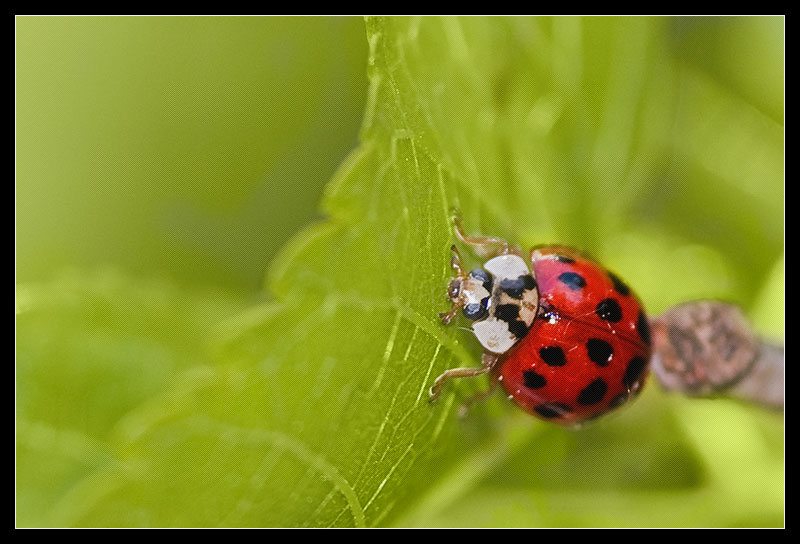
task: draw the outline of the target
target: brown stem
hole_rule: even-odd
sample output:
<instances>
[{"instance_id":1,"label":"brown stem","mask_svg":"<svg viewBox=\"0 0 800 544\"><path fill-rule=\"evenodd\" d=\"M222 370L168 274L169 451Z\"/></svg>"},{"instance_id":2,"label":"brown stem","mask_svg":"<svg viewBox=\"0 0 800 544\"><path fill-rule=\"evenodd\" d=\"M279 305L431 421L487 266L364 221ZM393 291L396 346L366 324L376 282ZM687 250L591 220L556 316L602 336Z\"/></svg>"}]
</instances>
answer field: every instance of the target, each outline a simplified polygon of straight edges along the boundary
<instances>
[{"instance_id":1,"label":"brown stem","mask_svg":"<svg viewBox=\"0 0 800 544\"><path fill-rule=\"evenodd\" d=\"M673 307L650 321L653 344L652 371L664 389L693 396L726 396L740 399L781 410L784 405L784 347L765 342L759 338L736 306L714 301L695 301Z\"/></svg>"},{"instance_id":2,"label":"brown stem","mask_svg":"<svg viewBox=\"0 0 800 544\"><path fill-rule=\"evenodd\" d=\"M762 341L759 353L747 376L734 385L728 392L730 396L782 410L784 406L784 347Z\"/></svg>"}]
</instances>

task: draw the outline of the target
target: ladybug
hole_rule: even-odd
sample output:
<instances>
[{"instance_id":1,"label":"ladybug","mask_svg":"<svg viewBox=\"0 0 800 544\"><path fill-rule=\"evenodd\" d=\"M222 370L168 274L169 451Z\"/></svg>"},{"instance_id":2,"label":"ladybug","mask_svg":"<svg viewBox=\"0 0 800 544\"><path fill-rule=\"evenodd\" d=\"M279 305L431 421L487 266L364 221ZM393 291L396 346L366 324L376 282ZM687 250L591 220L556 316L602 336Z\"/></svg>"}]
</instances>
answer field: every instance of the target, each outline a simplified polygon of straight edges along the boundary
<instances>
[{"instance_id":1,"label":"ladybug","mask_svg":"<svg viewBox=\"0 0 800 544\"><path fill-rule=\"evenodd\" d=\"M472 330L484 349L481 367L449 369L436 379L430 391L430 400L435 401L447 379L491 374L491 388L480 396L487 396L496 383L501 383L509 398L533 416L565 426L575 426L600 416L628 402L640 392L647 376L651 350L650 330L642 304L627 284L592 259L572 248L552 245L533 248L526 261L520 249L498 238L465 236L456 217L455 233L462 242L493 256L480 267L466 274L458 249L453 245L451 263L456 275L447 288L452 310L439 315L445 325L450 323L460 311L472 324Z\"/></svg>"}]
</instances>

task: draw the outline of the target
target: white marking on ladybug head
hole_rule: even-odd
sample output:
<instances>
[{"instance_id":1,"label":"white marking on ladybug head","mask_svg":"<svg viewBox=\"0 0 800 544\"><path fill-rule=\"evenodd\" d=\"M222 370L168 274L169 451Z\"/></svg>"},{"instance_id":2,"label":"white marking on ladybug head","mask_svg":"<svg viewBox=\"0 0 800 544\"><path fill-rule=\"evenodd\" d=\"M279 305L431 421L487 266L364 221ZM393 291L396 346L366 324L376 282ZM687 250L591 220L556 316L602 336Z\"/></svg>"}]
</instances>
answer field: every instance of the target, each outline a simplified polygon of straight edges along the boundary
<instances>
[{"instance_id":1,"label":"white marking on ladybug head","mask_svg":"<svg viewBox=\"0 0 800 544\"><path fill-rule=\"evenodd\" d=\"M462 290L466 299L466 304L479 303L491 295L491 293L484 287L483 282L470 276L468 276L462 283Z\"/></svg>"},{"instance_id":2,"label":"white marking on ladybug head","mask_svg":"<svg viewBox=\"0 0 800 544\"><path fill-rule=\"evenodd\" d=\"M502 354L509 350L516 343L518 339L514 334L509 331L508 323L489 316L487 319L473 323L472 329L476 337L485 349L494 353Z\"/></svg>"},{"instance_id":3,"label":"white marking on ladybug head","mask_svg":"<svg viewBox=\"0 0 800 544\"><path fill-rule=\"evenodd\" d=\"M495 257L486 262L483 268L493 275L497 280L510 279L515 279L523 275L530 274L530 270L526 263L519 255L508 254Z\"/></svg>"}]
</instances>

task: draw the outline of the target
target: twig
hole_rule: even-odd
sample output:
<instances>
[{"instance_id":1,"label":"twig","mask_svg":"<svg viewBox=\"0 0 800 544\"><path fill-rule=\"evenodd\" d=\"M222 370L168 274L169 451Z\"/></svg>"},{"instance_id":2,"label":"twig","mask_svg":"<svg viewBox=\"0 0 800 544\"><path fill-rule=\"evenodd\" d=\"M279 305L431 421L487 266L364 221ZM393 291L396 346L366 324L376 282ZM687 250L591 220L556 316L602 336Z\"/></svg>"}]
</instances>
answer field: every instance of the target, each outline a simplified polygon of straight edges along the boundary
<instances>
[{"instance_id":1,"label":"twig","mask_svg":"<svg viewBox=\"0 0 800 544\"><path fill-rule=\"evenodd\" d=\"M724 396L741 399L782 411L784 404L784 348L759 338L736 306L716 301L694 301L671 308L650 321L653 346L652 371L664 389L693 396L713 397Z\"/></svg>"}]
</instances>

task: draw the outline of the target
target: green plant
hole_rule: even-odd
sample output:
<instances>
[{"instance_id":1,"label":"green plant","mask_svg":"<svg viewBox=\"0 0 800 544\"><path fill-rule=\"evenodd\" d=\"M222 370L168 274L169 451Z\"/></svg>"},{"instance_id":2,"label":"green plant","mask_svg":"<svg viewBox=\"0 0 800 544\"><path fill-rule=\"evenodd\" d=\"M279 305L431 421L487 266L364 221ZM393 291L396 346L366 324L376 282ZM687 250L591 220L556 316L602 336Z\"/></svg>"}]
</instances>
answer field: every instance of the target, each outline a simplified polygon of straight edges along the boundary
<instances>
[{"instance_id":1,"label":"green plant","mask_svg":"<svg viewBox=\"0 0 800 544\"><path fill-rule=\"evenodd\" d=\"M727 297L749 309L765 333L782 332L783 266L783 168L782 63L747 61L732 68L724 49L743 36L761 45L783 30L782 19L558 18L424 18L367 18L369 89L360 142L327 185L321 206L325 218L296 234L269 266L267 303L247 307L240 296L115 273L75 274L44 284L23 284L17 291L17 445L18 524L29 526L683 526L782 525L783 513L783 426L780 417L730 402L691 400L662 395L654 386L622 414L576 433L530 420L497 397L460 422L455 416L458 402L474 384L451 386L435 406L426 401L431 380L447 367L477 364L478 348L465 331L441 326L436 315L446 308L451 208L458 207L469 230L505 236L523 244L558 240L593 252L636 287L651 312L693 297Z\"/></svg>"}]
</instances>

